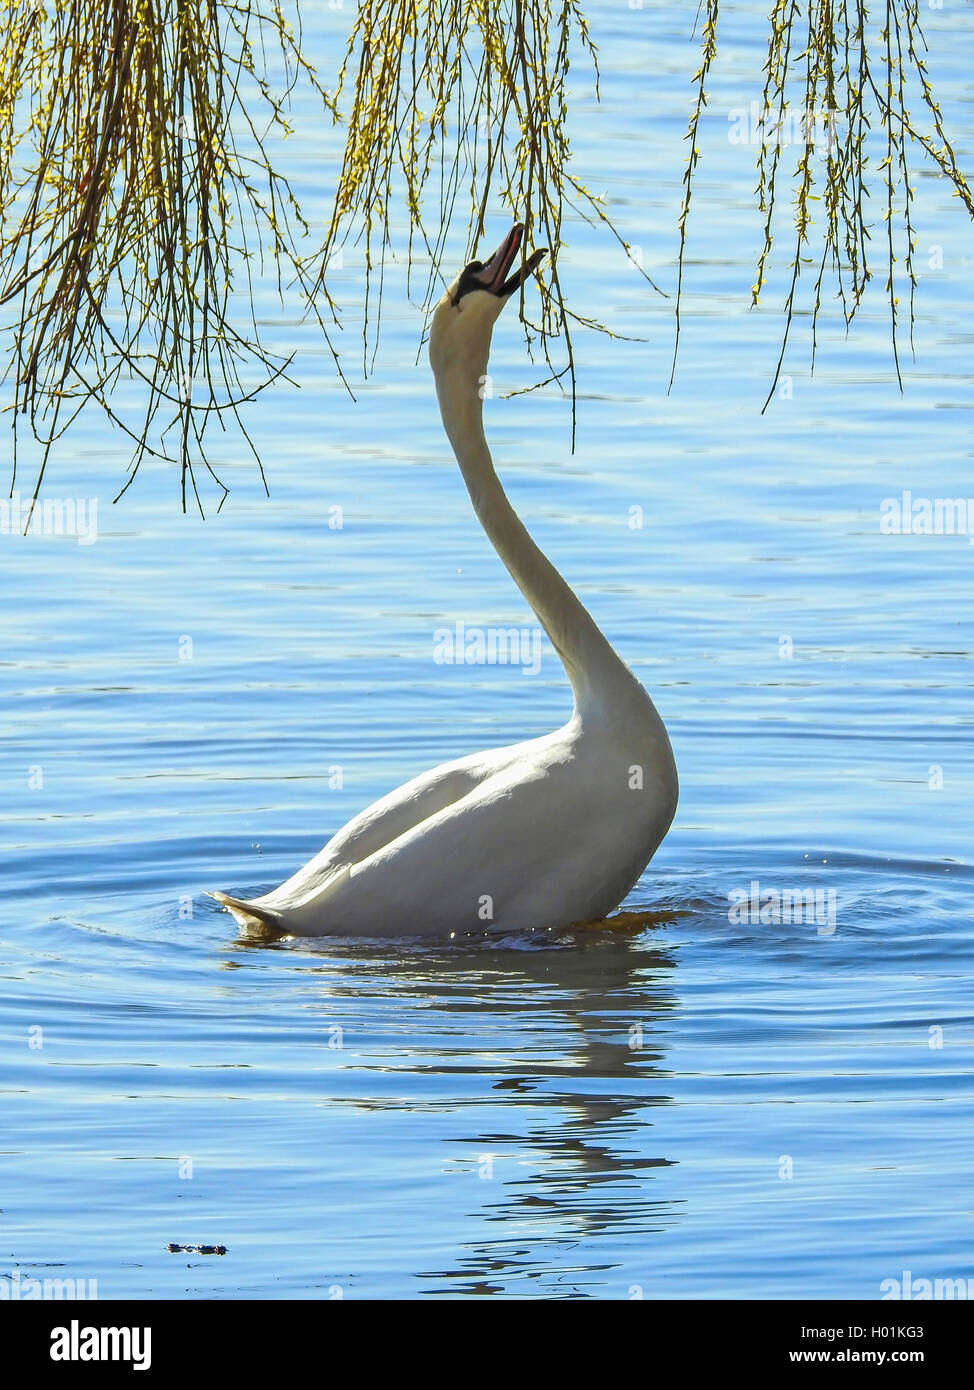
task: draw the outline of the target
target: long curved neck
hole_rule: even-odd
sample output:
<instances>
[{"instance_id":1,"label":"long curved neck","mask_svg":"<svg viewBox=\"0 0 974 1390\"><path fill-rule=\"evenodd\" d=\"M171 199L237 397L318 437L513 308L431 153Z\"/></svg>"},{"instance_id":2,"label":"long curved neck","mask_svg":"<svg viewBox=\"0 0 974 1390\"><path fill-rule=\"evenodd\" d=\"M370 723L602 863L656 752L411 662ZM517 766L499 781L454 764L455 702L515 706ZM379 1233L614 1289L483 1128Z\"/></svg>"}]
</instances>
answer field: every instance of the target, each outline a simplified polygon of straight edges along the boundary
<instances>
[{"instance_id":1,"label":"long curved neck","mask_svg":"<svg viewBox=\"0 0 974 1390\"><path fill-rule=\"evenodd\" d=\"M480 383L484 375L461 363L437 373L436 386L442 419L478 518L492 544L540 622L567 671L579 716L603 717L633 695L646 701L646 694L562 576L534 542L508 500L495 471L483 429Z\"/></svg>"}]
</instances>

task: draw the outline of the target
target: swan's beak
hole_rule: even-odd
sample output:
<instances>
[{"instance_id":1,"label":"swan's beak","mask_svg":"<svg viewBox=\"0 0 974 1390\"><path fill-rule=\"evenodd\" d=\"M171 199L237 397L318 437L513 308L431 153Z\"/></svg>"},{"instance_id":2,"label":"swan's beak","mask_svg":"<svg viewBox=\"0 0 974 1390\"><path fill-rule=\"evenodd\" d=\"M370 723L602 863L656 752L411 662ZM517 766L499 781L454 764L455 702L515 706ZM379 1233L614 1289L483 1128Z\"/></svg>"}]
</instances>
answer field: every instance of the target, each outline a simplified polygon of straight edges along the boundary
<instances>
[{"instance_id":1,"label":"swan's beak","mask_svg":"<svg viewBox=\"0 0 974 1390\"><path fill-rule=\"evenodd\" d=\"M541 248L532 253L513 275L508 274L520 250L524 229L522 224L516 224L492 256L474 276L487 291L503 299L507 297L520 287L548 253L546 248Z\"/></svg>"}]
</instances>

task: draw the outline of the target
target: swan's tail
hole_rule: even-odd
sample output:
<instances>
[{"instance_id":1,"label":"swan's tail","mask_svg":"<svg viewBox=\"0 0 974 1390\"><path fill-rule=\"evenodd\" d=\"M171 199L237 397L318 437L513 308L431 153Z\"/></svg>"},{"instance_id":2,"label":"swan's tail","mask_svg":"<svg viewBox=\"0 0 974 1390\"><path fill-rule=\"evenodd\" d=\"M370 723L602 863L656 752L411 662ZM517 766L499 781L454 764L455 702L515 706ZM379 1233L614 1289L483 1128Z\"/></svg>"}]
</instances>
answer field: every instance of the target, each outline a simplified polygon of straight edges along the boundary
<instances>
[{"instance_id":1,"label":"swan's tail","mask_svg":"<svg viewBox=\"0 0 974 1390\"><path fill-rule=\"evenodd\" d=\"M254 902L238 899L215 889L207 894L226 906L241 926L251 929L255 928L270 929L276 932L283 932L281 914L275 910L260 905Z\"/></svg>"}]
</instances>

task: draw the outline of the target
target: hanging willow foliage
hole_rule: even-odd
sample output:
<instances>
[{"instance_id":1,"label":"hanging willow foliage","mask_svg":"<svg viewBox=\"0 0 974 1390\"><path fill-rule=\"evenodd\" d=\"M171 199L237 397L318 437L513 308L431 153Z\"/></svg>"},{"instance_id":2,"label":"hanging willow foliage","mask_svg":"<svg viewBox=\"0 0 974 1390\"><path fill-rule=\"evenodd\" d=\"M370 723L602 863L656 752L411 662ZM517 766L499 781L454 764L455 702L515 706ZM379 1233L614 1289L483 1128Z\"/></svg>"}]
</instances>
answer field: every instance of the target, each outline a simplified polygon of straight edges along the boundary
<instances>
[{"instance_id":1,"label":"hanging willow foliage","mask_svg":"<svg viewBox=\"0 0 974 1390\"><path fill-rule=\"evenodd\" d=\"M437 5L409 0L361 0L339 77L337 100L351 89L344 156L325 245L325 257L354 230L364 239L367 270L382 272L389 241L390 209L401 199L408 215L410 263L417 240L429 256L428 298L439 278L442 249L458 215L466 221L469 254L476 254L489 202L502 202L525 223L522 256L535 244L559 248L566 208L605 229L629 254L630 250L603 205L570 170L567 81L571 49L576 45L588 60L598 96L598 55L577 0L441 0ZM529 338L538 336L551 374L539 386L568 374L574 403L573 324L608 332L605 326L568 308L555 256L535 279L540 291L540 321L525 319L522 289L521 315ZM563 343L566 364L558 370L549 351L556 338ZM378 326L369 338L369 304L366 300L366 350L374 353ZM652 280L630 255L630 259L650 285Z\"/></svg>"},{"instance_id":2,"label":"hanging willow foliage","mask_svg":"<svg viewBox=\"0 0 974 1390\"><path fill-rule=\"evenodd\" d=\"M207 425L234 417L248 441L239 408L289 367L263 348L254 312L252 274L263 274L266 250L281 295L292 288L326 335L338 318L324 278L334 252L353 234L365 248L364 369L373 363L381 320L381 290L392 225L405 211L410 257L422 250L432 292L449 231L462 221L474 254L489 204L504 203L526 223L525 243L559 248L567 210L593 222L630 252L606 207L575 177L568 136L568 62L584 56L598 92L598 56L578 0L359 0L341 67L328 90L302 49L297 5L257 0L15 0L5 5L0 36L0 300L16 314L8 373L14 384L14 423L23 416L44 447L33 495L39 491L52 446L90 399L134 439L126 491L146 455L177 460L184 510L188 487L202 510L194 468L206 468L226 495L203 450ZM772 0L756 190L765 230L752 295L756 304L769 267L777 209L791 192L795 232L777 381L802 290L810 286L813 352L826 275L831 274L848 325L874 272L870 179L877 181L895 365L899 374L899 277L909 284L911 331L915 283L909 155L917 151L945 177L972 216L974 204L947 137L924 62L918 0L884 0L873 18L864 0ZM297 199L268 152L270 135L287 135L289 98L298 83L311 92L328 121L345 121L344 152L325 238L315 247ZM678 235L673 372L680 338L685 261L707 83L718 55L718 0L702 0L701 63L695 75ZM574 407L573 326L609 330L569 307L554 256L542 278L539 321L524 320L529 342L539 341L551 381L568 377ZM813 123L828 112L828 139L802 143L793 169L770 134L795 106ZM141 428L129 428L112 401L125 376L142 384ZM268 78L270 48L285 80Z\"/></svg>"},{"instance_id":3,"label":"hanging willow foliage","mask_svg":"<svg viewBox=\"0 0 974 1390\"><path fill-rule=\"evenodd\" d=\"M315 277L296 250L307 226L287 179L274 170L266 148L269 132L288 133L287 99L298 80L311 86L331 119L337 114L278 5L266 13L249 4L178 0L23 0L6 4L0 68L0 301L18 314L8 375L14 375L14 421L25 415L45 450L32 494L36 501L52 446L87 402L93 399L135 442L126 490L147 454L179 462L183 510L190 485L201 508L193 462L207 469L226 497L226 489L206 460L202 438L211 418L234 417L248 442L239 407L288 368L261 346L250 290L253 264L262 270L267 247L280 287L285 274L311 291ZM141 381L145 400L141 431L130 429L113 405L113 394L123 374ZM272 91L266 76L266 43L277 43L286 79L283 91ZM242 381L256 366L260 378L256 387ZM326 294L311 301L332 311Z\"/></svg>"},{"instance_id":4,"label":"hanging willow foliage","mask_svg":"<svg viewBox=\"0 0 974 1390\"><path fill-rule=\"evenodd\" d=\"M928 74L918 0L881 0L872 10L865 0L773 0L762 99L759 109L757 201L765 223L751 303L758 305L774 240L774 214L783 190L793 189L794 241L784 305L785 327L765 410L777 386L802 285L803 266L808 269L813 368L825 277L831 272L847 329L855 315L878 259L885 277L894 364L901 389L898 286L906 281L910 346L913 342L915 274L910 153L919 152L948 182L973 218L974 199L956 160ZM679 339L684 264L693 178L699 158L698 138L706 100L705 86L716 58L719 0L705 0L701 65L694 77L696 93L687 135L690 145L680 217L673 383ZM871 253L872 203L870 179L879 184L879 218L884 225L878 255ZM782 152L797 145L797 166L789 169ZM911 114L915 106L921 107L926 129ZM815 232L821 247L812 254Z\"/></svg>"}]
</instances>

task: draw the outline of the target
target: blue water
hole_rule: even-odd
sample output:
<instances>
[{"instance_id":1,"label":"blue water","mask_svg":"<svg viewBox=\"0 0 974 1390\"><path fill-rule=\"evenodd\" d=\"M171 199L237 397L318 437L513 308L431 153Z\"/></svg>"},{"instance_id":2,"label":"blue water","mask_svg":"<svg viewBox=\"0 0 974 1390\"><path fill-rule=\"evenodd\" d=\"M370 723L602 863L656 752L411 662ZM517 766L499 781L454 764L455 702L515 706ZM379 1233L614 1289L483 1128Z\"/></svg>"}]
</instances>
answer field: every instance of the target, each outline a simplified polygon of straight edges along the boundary
<instances>
[{"instance_id":1,"label":"blue water","mask_svg":"<svg viewBox=\"0 0 974 1390\"><path fill-rule=\"evenodd\" d=\"M96 1279L100 1296L879 1297L884 1279L973 1276L974 1181L971 1176L974 911L971 547L966 537L882 535L883 498L972 496L969 229L944 185L917 176L920 285L915 362L906 353L901 397L891 361L882 276L849 339L830 315L811 379L805 318L786 364L792 390L760 415L778 348L784 254L760 312L747 310L761 223L751 201L754 151L728 143L727 110L758 98L765 24L759 5L727 11L723 56L713 80L691 233L681 365L668 397L673 305L645 288L621 254L573 219L559 265L575 304L641 341L579 335L579 440L571 454L569 407L555 390L502 399L535 379L511 308L496 329L486 429L516 508L651 691L670 731L682 780L678 818L629 902L658 912L657 924L631 937L594 933L497 943L244 943L204 890L273 887L371 799L438 761L548 731L569 713L568 683L549 649L536 676L505 666L451 667L433 662L433 632L442 626L531 624L531 615L477 526L441 429L401 261L387 272L382 345L369 381L359 371L361 263L350 245L334 288L348 309L342 342L357 404L335 383L326 346L261 284L257 302L269 344L297 354L297 389L264 394L247 419L269 473L269 500L239 439L212 439L231 494L219 515L181 517L176 470L150 464L114 509L129 451L99 417L84 418L54 454L48 496L99 498L98 541L2 535L3 907L0 943L0 1273ZM587 98L580 64L574 158L663 288L672 291L694 8L598 4L588 7L603 69L601 109ZM958 6L924 15L945 116L970 169L972 16ZM730 922L730 899L755 881L764 890L835 891L833 923ZM320 219L335 172L336 138L298 114L285 158ZM305 4L306 47L334 63L351 12ZM225 1255L172 1252L168 1245L223 1245ZM510 219L498 206L489 227L498 240Z\"/></svg>"}]
</instances>

